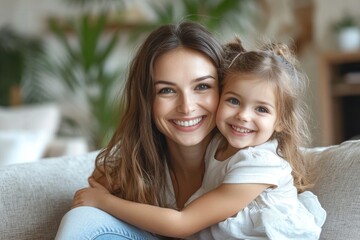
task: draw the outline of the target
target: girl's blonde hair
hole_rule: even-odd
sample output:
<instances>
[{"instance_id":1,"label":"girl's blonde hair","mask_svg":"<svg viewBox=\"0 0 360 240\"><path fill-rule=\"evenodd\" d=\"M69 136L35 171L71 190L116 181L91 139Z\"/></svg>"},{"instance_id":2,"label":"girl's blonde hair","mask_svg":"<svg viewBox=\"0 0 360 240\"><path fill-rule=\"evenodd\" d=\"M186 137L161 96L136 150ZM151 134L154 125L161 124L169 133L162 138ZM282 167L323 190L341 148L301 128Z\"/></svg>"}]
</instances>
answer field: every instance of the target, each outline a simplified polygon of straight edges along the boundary
<instances>
[{"instance_id":1,"label":"girl's blonde hair","mask_svg":"<svg viewBox=\"0 0 360 240\"><path fill-rule=\"evenodd\" d=\"M246 74L251 74L267 81L274 85L276 98L277 102L276 106L278 115L276 125L280 127L280 131L274 133L271 139L277 139L278 143L277 154L287 160L290 164L292 168L292 174L294 178L294 183L300 193L310 186L310 182L304 160L300 151L300 147L306 146L310 140L310 136L307 121L306 106L302 98L307 85L307 78L299 71L297 61L287 45L283 44L266 44L257 51L246 51L242 45L241 41L237 38L234 42L228 43L224 48L225 53L224 68L225 78L223 82L226 83L227 76L231 75Z\"/></svg>"}]
</instances>

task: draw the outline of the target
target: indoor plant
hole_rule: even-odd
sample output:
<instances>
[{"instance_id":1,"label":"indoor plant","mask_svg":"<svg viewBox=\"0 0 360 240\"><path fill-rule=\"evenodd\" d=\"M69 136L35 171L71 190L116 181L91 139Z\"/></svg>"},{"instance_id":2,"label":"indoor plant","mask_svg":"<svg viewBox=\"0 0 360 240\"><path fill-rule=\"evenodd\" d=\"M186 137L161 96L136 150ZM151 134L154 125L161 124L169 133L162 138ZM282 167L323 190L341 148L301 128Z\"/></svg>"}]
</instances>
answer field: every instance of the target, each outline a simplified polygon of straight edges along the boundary
<instances>
[{"instance_id":1,"label":"indoor plant","mask_svg":"<svg viewBox=\"0 0 360 240\"><path fill-rule=\"evenodd\" d=\"M40 60L44 53L43 48L42 41L39 39L19 34L9 27L5 27L0 30L0 105L2 106L17 105L25 101L23 98L27 93L21 90L27 90L20 86L25 85L28 82L33 81L38 78L41 66Z\"/></svg>"},{"instance_id":2,"label":"indoor plant","mask_svg":"<svg viewBox=\"0 0 360 240\"><path fill-rule=\"evenodd\" d=\"M346 51L351 51L358 50L360 46L360 31L358 23L354 17L349 14L345 14L342 18L333 25L333 29L337 35L337 39L338 43L340 49Z\"/></svg>"}]
</instances>

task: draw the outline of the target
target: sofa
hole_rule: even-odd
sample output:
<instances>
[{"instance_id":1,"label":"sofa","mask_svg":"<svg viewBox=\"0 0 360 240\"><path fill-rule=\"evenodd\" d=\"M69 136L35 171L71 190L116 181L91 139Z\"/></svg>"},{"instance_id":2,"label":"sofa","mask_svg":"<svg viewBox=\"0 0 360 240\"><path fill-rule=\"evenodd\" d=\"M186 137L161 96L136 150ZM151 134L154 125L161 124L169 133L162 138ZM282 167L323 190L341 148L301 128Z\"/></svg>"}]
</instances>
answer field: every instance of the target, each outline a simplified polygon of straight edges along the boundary
<instances>
[{"instance_id":1,"label":"sofa","mask_svg":"<svg viewBox=\"0 0 360 240\"><path fill-rule=\"evenodd\" d=\"M0 167L14 164L34 162L42 158L85 153L88 152L88 145L84 137L78 136L59 136L58 132L60 129L62 115L60 106L58 104L49 102L49 103L28 104L19 106L5 107L0 106Z\"/></svg>"},{"instance_id":2,"label":"sofa","mask_svg":"<svg viewBox=\"0 0 360 240\"><path fill-rule=\"evenodd\" d=\"M45 159L35 162L12 165L0 168L0 239L15 239L19 240L26 239L54 239L57 229L62 217L70 208L73 195L77 189L87 186L87 178L91 173L94 167L94 161L97 151L75 156L68 156ZM317 196L327 212L327 219L323 227L321 238L326 240L337 239L360 239L359 231L360 225L360 140L351 140L334 146L302 149L310 166L310 172L316 179L316 183L312 190Z\"/></svg>"}]
</instances>

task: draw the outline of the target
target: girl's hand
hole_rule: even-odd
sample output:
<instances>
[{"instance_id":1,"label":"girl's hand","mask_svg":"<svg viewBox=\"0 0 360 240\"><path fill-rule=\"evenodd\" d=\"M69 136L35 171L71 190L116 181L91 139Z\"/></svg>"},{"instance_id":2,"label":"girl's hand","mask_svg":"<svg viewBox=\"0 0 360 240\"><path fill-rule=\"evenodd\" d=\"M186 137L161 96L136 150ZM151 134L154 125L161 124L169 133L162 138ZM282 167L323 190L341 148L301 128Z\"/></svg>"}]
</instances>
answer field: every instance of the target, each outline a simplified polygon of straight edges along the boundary
<instances>
[{"instance_id":1,"label":"girl's hand","mask_svg":"<svg viewBox=\"0 0 360 240\"><path fill-rule=\"evenodd\" d=\"M73 197L72 208L73 208L81 206L90 206L94 207L99 208L100 205L106 195L109 195L110 193L106 188L97 182L96 182L94 178L90 177L88 180L90 186L86 188L81 189L76 192L74 198Z\"/></svg>"}]
</instances>

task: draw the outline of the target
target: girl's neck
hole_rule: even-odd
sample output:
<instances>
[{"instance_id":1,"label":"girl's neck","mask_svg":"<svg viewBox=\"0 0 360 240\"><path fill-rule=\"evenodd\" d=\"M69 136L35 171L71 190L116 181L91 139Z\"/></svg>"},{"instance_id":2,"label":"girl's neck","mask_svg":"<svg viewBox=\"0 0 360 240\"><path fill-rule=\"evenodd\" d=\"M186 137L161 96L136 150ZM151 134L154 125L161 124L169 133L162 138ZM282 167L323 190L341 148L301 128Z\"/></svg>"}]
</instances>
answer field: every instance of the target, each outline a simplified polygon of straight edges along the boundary
<instances>
[{"instance_id":1,"label":"girl's neck","mask_svg":"<svg viewBox=\"0 0 360 240\"><path fill-rule=\"evenodd\" d=\"M226 141L222 146L220 145L215 154L215 159L219 161L223 161L229 158L234 155L234 154L240 150L241 149L235 148L232 146Z\"/></svg>"},{"instance_id":2,"label":"girl's neck","mask_svg":"<svg viewBox=\"0 0 360 240\"><path fill-rule=\"evenodd\" d=\"M230 145L224 137L222 144L221 142L215 154L215 159L219 161L223 161L229 158L235 154L239 151L243 149L245 149L249 147L255 147L263 144L269 141L270 139L263 143L253 146L249 146L242 148L236 148Z\"/></svg>"}]
</instances>

